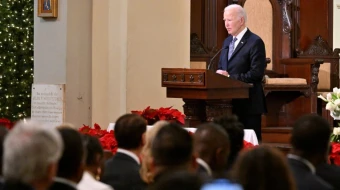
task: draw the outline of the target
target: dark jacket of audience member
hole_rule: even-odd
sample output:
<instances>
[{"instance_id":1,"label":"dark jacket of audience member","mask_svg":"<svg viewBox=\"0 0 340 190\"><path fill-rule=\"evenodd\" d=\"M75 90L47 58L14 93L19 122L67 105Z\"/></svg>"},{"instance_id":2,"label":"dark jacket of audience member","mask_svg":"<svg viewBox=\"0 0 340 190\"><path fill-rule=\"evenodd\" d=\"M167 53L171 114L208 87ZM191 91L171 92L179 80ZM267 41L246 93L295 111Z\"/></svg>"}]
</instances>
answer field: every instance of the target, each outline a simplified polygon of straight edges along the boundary
<instances>
[{"instance_id":1,"label":"dark jacket of audience member","mask_svg":"<svg viewBox=\"0 0 340 190\"><path fill-rule=\"evenodd\" d=\"M153 173L155 174L154 181L155 183L163 177L174 172L181 171L186 171L194 173L196 172L197 166L196 159L193 155L193 144L191 135L184 129L179 125L174 123L170 123L162 127L158 132L155 137L153 141L151 150L153 157L153 164L154 169Z\"/></svg>"},{"instance_id":2,"label":"dark jacket of audience member","mask_svg":"<svg viewBox=\"0 0 340 190\"><path fill-rule=\"evenodd\" d=\"M146 188L146 184L142 180L139 173L140 169L140 161L136 158L139 154L144 144L144 137L146 130L146 122L141 116L133 114L127 114L122 116L116 121L115 126L115 135L118 145L118 151L115 156L107 161L102 179L102 183L103 182L112 186L116 190L141 190Z\"/></svg>"},{"instance_id":3,"label":"dark jacket of audience member","mask_svg":"<svg viewBox=\"0 0 340 190\"><path fill-rule=\"evenodd\" d=\"M216 118L213 122L220 125L227 133L229 137L230 143L230 152L228 160L226 170L230 170L239 153L243 148L244 131L244 127L242 123L238 121L238 118L234 115L227 115Z\"/></svg>"},{"instance_id":4,"label":"dark jacket of audience member","mask_svg":"<svg viewBox=\"0 0 340 190\"><path fill-rule=\"evenodd\" d=\"M59 189L68 190L76 190L78 182L81 180L83 173L85 165L85 150L81 135L79 132L71 128L59 128L58 130L61 135L65 147L61 158L60 159L58 165L58 169L57 176L54 181L54 182L50 188L50 190L61 190Z\"/></svg>"},{"instance_id":5,"label":"dark jacket of audience member","mask_svg":"<svg viewBox=\"0 0 340 190\"><path fill-rule=\"evenodd\" d=\"M292 150L291 154L288 154L288 161L297 185L298 190L303 190L307 189L312 190L325 190L334 189L331 185L315 174L315 168L319 165L323 163L328 153L329 142L331 131L330 125L326 120L321 117L317 115L305 115L297 120L293 126L292 134L291 138Z\"/></svg>"},{"instance_id":6,"label":"dark jacket of audience member","mask_svg":"<svg viewBox=\"0 0 340 190\"><path fill-rule=\"evenodd\" d=\"M295 190L296 188L293 178L292 174L288 165L287 161L282 153L277 149L266 146L261 145L252 149L242 152L234 164L232 172L232 179L239 183L243 186L244 190Z\"/></svg>"},{"instance_id":7,"label":"dark jacket of audience member","mask_svg":"<svg viewBox=\"0 0 340 190\"><path fill-rule=\"evenodd\" d=\"M230 150L229 147L229 139L228 135L224 129L220 125L212 123L206 123L199 126L198 127L194 135L194 152L198 157L197 159L199 167L198 168L198 173L205 179L209 179L209 177L216 178L220 178L225 177L225 169L227 165L227 162Z\"/></svg>"},{"instance_id":8,"label":"dark jacket of audience member","mask_svg":"<svg viewBox=\"0 0 340 190\"><path fill-rule=\"evenodd\" d=\"M326 163L321 163L323 164L319 164L316 168L316 175L320 177L325 181L333 186L335 190L340 190L340 167L335 165L331 165Z\"/></svg>"},{"instance_id":9,"label":"dark jacket of audience member","mask_svg":"<svg viewBox=\"0 0 340 190\"><path fill-rule=\"evenodd\" d=\"M196 175L187 171L177 171L179 172L175 172L166 174L160 179L147 189L150 190L200 190L200 189L203 184L203 183L200 178Z\"/></svg>"}]
</instances>

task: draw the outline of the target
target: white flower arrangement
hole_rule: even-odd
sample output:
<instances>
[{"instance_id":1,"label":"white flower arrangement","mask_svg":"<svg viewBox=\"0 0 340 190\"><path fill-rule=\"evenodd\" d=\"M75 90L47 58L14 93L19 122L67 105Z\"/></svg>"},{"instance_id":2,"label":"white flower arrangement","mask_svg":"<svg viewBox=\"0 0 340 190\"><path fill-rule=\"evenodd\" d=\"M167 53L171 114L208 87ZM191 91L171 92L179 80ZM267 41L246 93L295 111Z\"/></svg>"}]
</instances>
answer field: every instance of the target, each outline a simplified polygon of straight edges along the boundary
<instances>
[{"instance_id":1,"label":"white flower arrangement","mask_svg":"<svg viewBox=\"0 0 340 190\"><path fill-rule=\"evenodd\" d=\"M333 129L333 133L332 133L330 138L330 142L340 143L340 127L334 127Z\"/></svg>"},{"instance_id":2,"label":"white flower arrangement","mask_svg":"<svg viewBox=\"0 0 340 190\"><path fill-rule=\"evenodd\" d=\"M333 134L336 135L340 135L340 127L334 127L333 130Z\"/></svg>"},{"instance_id":3,"label":"white flower arrangement","mask_svg":"<svg viewBox=\"0 0 340 190\"><path fill-rule=\"evenodd\" d=\"M333 87L333 92L329 93L328 93L326 97L324 97L321 95L320 95L317 97L321 99L326 102L327 102L326 106L326 110L328 110L332 113L330 115L336 120L340 120L340 89L336 87L334 89Z\"/></svg>"}]
</instances>

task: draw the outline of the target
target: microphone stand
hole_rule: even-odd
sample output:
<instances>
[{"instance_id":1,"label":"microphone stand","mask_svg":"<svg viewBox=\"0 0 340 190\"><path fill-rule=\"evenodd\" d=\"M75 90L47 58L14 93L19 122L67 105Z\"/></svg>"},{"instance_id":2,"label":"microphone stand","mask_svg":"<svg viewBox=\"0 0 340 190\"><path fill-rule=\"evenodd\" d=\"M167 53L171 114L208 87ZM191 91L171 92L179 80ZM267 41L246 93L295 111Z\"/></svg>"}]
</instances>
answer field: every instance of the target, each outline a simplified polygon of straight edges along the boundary
<instances>
[{"instance_id":1,"label":"microphone stand","mask_svg":"<svg viewBox=\"0 0 340 190\"><path fill-rule=\"evenodd\" d=\"M225 49L227 48L222 48L213 56L208 65L207 70L210 70L211 66L215 63L213 62L214 60L220 52L224 49Z\"/></svg>"}]
</instances>

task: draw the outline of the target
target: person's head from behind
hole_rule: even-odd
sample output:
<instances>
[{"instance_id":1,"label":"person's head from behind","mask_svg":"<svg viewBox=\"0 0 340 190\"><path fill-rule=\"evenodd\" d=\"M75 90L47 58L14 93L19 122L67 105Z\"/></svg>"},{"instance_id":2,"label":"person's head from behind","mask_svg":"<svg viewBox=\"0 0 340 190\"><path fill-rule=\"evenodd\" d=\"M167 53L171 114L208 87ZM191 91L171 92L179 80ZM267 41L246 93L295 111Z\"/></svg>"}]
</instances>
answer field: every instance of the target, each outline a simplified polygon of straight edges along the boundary
<instances>
[{"instance_id":1,"label":"person's head from behind","mask_svg":"<svg viewBox=\"0 0 340 190\"><path fill-rule=\"evenodd\" d=\"M227 115L216 118L213 122L220 125L227 133L229 137L230 143L230 152L228 160L228 164L229 168L231 166L238 155L238 153L242 150L243 146L244 132L244 127L242 123L240 123L235 115Z\"/></svg>"},{"instance_id":2,"label":"person's head from behind","mask_svg":"<svg viewBox=\"0 0 340 190\"><path fill-rule=\"evenodd\" d=\"M72 124L70 123L62 123L64 124L59 125L56 127L57 129L62 128L70 128L76 130L78 129Z\"/></svg>"},{"instance_id":3,"label":"person's head from behind","mask_svg":"<svg viewBox=\"0 0 340 190\"><path fill-rule=\"evenodd\" d=\"M84 144L86 149L86 157L85 170L96 176L96 179L100 179L99 178L101 174L103 163L103 149L97 137L95 137L85 134L86 135L82 135Z\"/></svg>"},{"instance_id":4,"label":"person's head from behind","mask_svg":"<svg viewBox=\"0 0 340 190\"><path fill-rule=\"evenodd\" d=\"M213 172L223 171L226 167L230 149L229 141L229 137L225 130L219 125L214 123L206 123L199 125L194 135L194 151L197 156L202 159L209 165Z\"/></svg>"},{"instance_id":5,"label":"person's head from behind","mask_svg":"<svg viewBox=\"0 0 340 190\"><path fill-rule=\"evenodd\" d=\"M193 141L191 135L184 129L179 125L175 123L171 123L162 127L158 132L154 138L151 149L151 153L153 158L152 162L153 168L153 173L157 175L157 174L161 172L165 172L171 170L180 170L195 171L197 167L196 160L193 154Z\"/></svg>"},{"instance_id":6,"label":"person's head from behind","mask_svg":"<svg viewBox=\"0 0 340 190\"><path fill-rule=\"evenodd\" d=\"M227 6L224 10L223 21L224 19L225 25L225 26L229 34L233 36L237 36L246 26L247 16L245 11L244 8L239 5L235 4L234 4Z\"/></svg>"},{"instance_id":7,"label":"person's head from behind","mask_svg":"<svg viewBox=\"0 0 340 190\"><path fill-rule=\"evenodd\" d=\"M8 129L3 126L0 126L0 176L2 176L2 162L3 158L4 144L4 140L8 132Z\"/></svg>"},{"instance_id":8,"label":"person's head from behind","mask_svg":"<svg viewBox=\"0 0 340 190\"><path fill-rule=\"evenodd\" d=\"M154 138L160 129L166 125L167 125L170 123L164 120L161 120L157 122L151 128L146 131L145 139L145 143L143 147L143 151L144 153L147 152L151 153L152 142Z\"/></svg>"},{"instance_id":9,"label":"person's head from behind","mask_svg":"<svg viewBox=\"0 0 340 190\"><path fill-rule=\"evenodd\" d=\"M153 182L153 175L151 171L150 172L152 156L151 152L151 148L153 140L159 130L164 126L168 124L169 124L169 122L162 120L160 120L153 125L153 127L148 130L147 131L145 136L146 136L145 140L145 144L143 147L141 154L142 160L143 160L140 171L141 178L147 183L149 183Z\"/></svg>"},{"instance_id":10,"label":"person's head from behind","mask_svg":"<svg viewBox=\"0 0 340 190\"><path fill-rule=\"evenodd\" d=\"M259 146L243 152L242 152L236 161L233 167L232 174L232 178L243 186L244 190L294 190L295 186L292 175L285 157L280 151L274 148L267 146Z\"/></svg>"},{"instance_id":11,"label":"person's head from behind","mask_svg":"<svg viewBox=\"0 0 340 190\"><path fill-rule=\"evenodd\" d=\"M6 181L19 182L31 185L33 187L47 188L52 183L57 171L57 164L63 150L63 143L59 134L55 128L44 126L29 119L27 122L18 122L5 138L4 144L3 167L3 176Z\"/></svg>"},{"instance_id":12,"label":"person's head from behind","mask_svg":"<svg viewBox=\"0 0 340 190\"><path fill-rule=\"evenodd\" d=\"M164 176L158 181L153 184L149 189L150 190L200 190L203 183L200 178L196 175L192 173L185 171L177 171L170 174L168 174Z\"/></svg>"},{"instance_id":13,"label":"person's head from behind","mask_svg":"<svg viewBox=\"0 0 340 190\"><path fill-rule=\"evenodd\" d=\"M118 147L123 149L130 150L135 150L140 151L144 144L144 139L145 133L147 128L145 127L147 126L146 122L144 118L136 114L126 114L118 118L115 124L115 137L117 141L118 145Z\"/></svg>"},{"instance_id":14,"label":"person's head from behind","mask_svg":"<svg viewBox=\"0 0 340 190\"><path fill-rule=\"evenodd\" d=\"M56 129L58 130L62 138L64 145L64 150L58 164L58 169L57 176L74 182L77 183L81 180L83 173L85 165L85 149L82 138L81 134L77 131L71 128L60 128Z\"/></svg>"},{"instance_id":15,"label":"person's head from behind","mask_svg":"<svg viewBox=\"0 0 340 190\"><path fill-rule=\"evenodd\" d=\"M331 131L331 127L327 121L323 117L316 115L312 114L303 116L296 121L293 126L291 139L291 143L293 147L292 153L302 157L308 160L314 164L317 164L324 161L326 156L327 156Z\"/></svg>"}]
</instances>

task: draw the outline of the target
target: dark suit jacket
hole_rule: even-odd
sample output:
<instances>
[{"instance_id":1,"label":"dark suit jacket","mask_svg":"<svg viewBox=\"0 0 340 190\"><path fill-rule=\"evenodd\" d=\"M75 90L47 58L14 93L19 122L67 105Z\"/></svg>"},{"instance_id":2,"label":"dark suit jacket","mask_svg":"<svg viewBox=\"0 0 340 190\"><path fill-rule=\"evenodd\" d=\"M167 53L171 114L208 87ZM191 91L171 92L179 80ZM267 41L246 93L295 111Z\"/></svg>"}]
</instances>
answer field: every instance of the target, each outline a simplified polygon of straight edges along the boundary
<instances>
[{"instance_id":1,"label":"dark suit jacket","mask_svg":"<svg viewBox=\"0 0 340 190\"><path fill-rule=\"evenodd\" d=\"M339 190L340 190L340 167L333 165L331 165L324 163L316 167L316 172L317 176L321 177L322 179L334 187L334 189Z\"/></svg>"},{"instance_id":2,"label":"dark suit jacket","mask_svg":"<svg viewBox=\"0 0 340 190\"><path fill-rule=\"evenodd\" d=\"M330 190L334 188L329 184L320 178L315 174L313 174L309 168L302 162L294 159L288 159L288 162L291 169L293 173L293 176L295 180L297 186L297 190Z\"/></svg>"},{"instance_id":3,"label":"dark suit jacket","mask_svg":"<svg viewBox=\"0 0 340 190\"><path fill-rule=\"evenodd\" d=\"M3 190L34 190L34 188L26 184L19 182L9 182L7 181L3 183L0 189Z\"/></svg>"},{"instance_id":4,"label":"dark suit jacket","mask_svg":"<svg viewBox=\"0 0 340 190\"><path fill-rule=\"evenodd\" d=\"M108 160L105 166L104 175L103 173L102 182L103 182L110 185L116 190L144 190L146 187L146 185L142 180L139 173L140 167L136 161L128 155L118 152L115 156Z\"/></svg>"},{"instance_id":5,"label":"dark suit jacket","mask_svg":"<svg viewBox=\"0 0 340 190\"><path fill-rule=\"evenodd\" d=\"M49 190L78 190L73 187L67 184L58 182L54 182L50 187Z\"/></svg>"},{"instance_id":6,"label":"dark suit jacket","mask_svg":"<svg viewBox=\"0 0 340 190\"><path fill-rule=\"evenodd\" d=\"M231 57L228 62L228 57L229 45L233 38L232 36L227 37L224 42L222 49L218 66L218 69L225 70L230 74L230 78L253 84L253 87L249 91L249 99L237 99L233 100L233 105L234 113L239 114L259 114L266 113L267 111L264 93L263 91L262 82L263 77L266 66L266 61L265 48L264 43L260 37L253 33L248 29L244 35L240 40Z\"/></svg>"}]
</instances>

